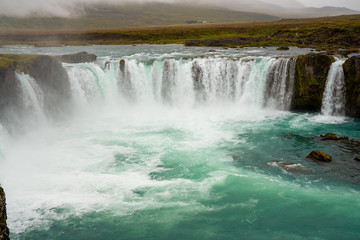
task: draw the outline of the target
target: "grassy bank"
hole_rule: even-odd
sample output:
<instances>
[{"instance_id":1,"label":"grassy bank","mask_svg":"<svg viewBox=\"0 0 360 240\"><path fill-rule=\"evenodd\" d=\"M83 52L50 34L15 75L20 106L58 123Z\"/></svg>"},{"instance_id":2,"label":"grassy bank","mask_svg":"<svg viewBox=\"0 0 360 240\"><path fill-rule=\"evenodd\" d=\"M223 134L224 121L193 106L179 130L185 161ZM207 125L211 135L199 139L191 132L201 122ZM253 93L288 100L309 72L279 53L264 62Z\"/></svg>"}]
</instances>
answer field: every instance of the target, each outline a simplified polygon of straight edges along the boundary
<instances>
[{"instance_id":1,"label":"grassy bank","mask_svg":"<svg viewBox=\"0 0 360 240\"><path fill-rule=\"evenodd\" d=\"M360 15L348 16L310 19L291 20L284 20L272 22L244 24L245 23L232 24L184 25L163 27L143 28L101 30L79 31L30 31L26 30L0 31L0 45L15 44L31 44L37 46L80 45L105 44L166 44L175 43L184 44L190 40L235 39L219 46L279 46L287 45L291 46L310 47L337 48L341 47L346 48L358 48L360 44ZM215 44L209 44L199 40L196 44L189 44L200 46L210 46ZM246 41L235 42L237 38L245 38Z\"/></svg>"}]
</instances>

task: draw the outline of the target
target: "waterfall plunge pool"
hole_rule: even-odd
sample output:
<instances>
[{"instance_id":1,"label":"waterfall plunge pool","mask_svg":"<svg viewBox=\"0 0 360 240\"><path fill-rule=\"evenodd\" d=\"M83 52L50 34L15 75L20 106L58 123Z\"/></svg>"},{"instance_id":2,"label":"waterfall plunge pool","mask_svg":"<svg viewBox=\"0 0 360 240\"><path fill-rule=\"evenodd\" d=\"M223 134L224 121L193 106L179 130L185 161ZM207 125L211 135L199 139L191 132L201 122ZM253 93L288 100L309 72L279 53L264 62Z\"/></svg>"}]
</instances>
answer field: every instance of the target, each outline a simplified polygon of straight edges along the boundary
<instances>
[{"instance_id":1,"label":"waterfall plunge pool","mask_svg":"<svg viewBox=\"0 0 360 240\"><path fill-rule=\"evenodd\" d=\"M315 137L328 131L360 140L360 123L354 119L310 113L293 113L288 111L292 90L293 56L309 53L308 49L292 49L286 53L271 49L218 50L210 53L208 48L188 48L178 45L167 46L105 46L42 48L19 46L4 48L0 51L11 53L65 54L84 51L100 56L96 63L62 64L68 73L73 99L74 115L61 122L51 122L42 111L43 104L42 91L29 75L17 73L27 111L26 134L15 138L8 135L6 129L0 128L0 181L7 194L8 221L12 239L321 239L359 239L360 214L359 163L350 160L360 151L357 147L319 141ZM314 162L305 158L311 150L322 150L332 155L335 160L329 165ZM269 165L270 161L291 162L299 165L303 171L287 171L280 167ZM351 166L337 169L333 167L342 164Z\"/></svg>"}]
</instances>

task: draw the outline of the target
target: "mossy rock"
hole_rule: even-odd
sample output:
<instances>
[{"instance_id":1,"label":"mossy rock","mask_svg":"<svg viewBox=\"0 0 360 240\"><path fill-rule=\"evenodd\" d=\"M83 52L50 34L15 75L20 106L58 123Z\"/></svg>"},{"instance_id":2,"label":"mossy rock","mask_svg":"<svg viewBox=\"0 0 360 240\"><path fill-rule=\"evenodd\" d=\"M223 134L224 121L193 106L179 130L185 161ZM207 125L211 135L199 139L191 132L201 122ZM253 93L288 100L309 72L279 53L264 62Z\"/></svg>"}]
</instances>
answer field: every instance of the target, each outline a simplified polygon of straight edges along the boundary
<instances>
[{"instance_id":1,"label":"mossy rock","mask_svg":"<svg viewBox=\"0 0 360 240\"><path fill-rule=\"evenodd\" d=\"M336 134L330 133L325 134L327 135L322 136L322 140L338 140L338 138Z\"/></svg>"},{"instance_id":2,"label":"mossy rock","mask_svg":"<svg viewBox=\"0 0 360 240\"><path fill-rule=\"evenodd\" d=\"M355 56L350 58L345 62L343 66L345 78L346 90L346 106L345 104L346 115L353 117L360 118L360 56Z\"/></svg>"},{"instance_id":3,"label":"mossy rock","mask_svg":"<svg viewBox=\"0 0 360 240\"><path fill-rule=\"evenodd\" d=\"M92 62L96 61L97 57L95 54L89 54L86 52L79 52L79 53L67 55L57 56L56 55L56 59L62 62L69 63L79 63Z\"/></svg>"},{"instance_id":4,"label":"mossy rock","mask_svg":"<svg viewBox=\"0 0 360 240\"><path fill-rule=\"evenodd\" d=\"M335 60L332 56L330 56L323 54L312 54L298 56L296 62L295 76L294 93L292 103L291 110L302 111L321 111L322 100L327 78L331 65Z\"/></svg>"},{"instance_id":5,"label":"mossy rock","mask_svg":"<svg viewBox=\"0 0 360 240\"><path fill-rule=\"evenodd\" d=\"M335 134L331 133L328 133L324 135L319 136L321 137L321 140L326 141L333 141L344 140L348 140L350 139L346 136L343 136L339 137Z\"/></svg>"},{"instance_id":6,"label":"mossy rock","mask_svg":"<svg viewBox=\"0 0 360 240\"><path fill-rule=\"evenodd\" d=\"M282 47L278 47L277 50L285 51L291 49L287 46L280 46Z\"/></svg>"},{"instance_id":7,"label":"mossy rock","mask_svg":"<svg viewBox=\"0 0 360 240\"><path fill-rule=\"evenodd\" d=\"M23 72L28 74L29 72L29 66L40 60L41 57L46 57L41 55L36 55L16 54L0 54L0 72L5 71L9 69L18 69Z\"/></svg>"},{"instance_id":8,"label":"mossy rock","mask_svg":"<svg viewBox=\"0 0 360 240\"><path fill-rule=\"evenodd\" d=\"M332 157L329 155L323 152L319 151L312 151L307 157L307 158L317 161L326 162L330 162L332 161Z\"/></svg>"},{"instance_id":9,"label":"mossy rock","mask_svg":"<svg viewBox=\"0 0 360 240\"><path fill-rule=\"evenodd\" d=\"M58 119L64 118L66 114L64 110L69 109L71 102L71 97L70 84L66 70L63 68L62 64L53 57L44 55L0 54L0 120L5 128L12 134L16 134L17 131L21 131L22 120L15 123L8 116L9 113L14 115L13 119L23 119L22 112L24 105L21 96L19 82L16 78L16 71L22 72L29 75L33 78L44 93L44 110L47 116L51 118Z\"/></svg>"}]
</instances>

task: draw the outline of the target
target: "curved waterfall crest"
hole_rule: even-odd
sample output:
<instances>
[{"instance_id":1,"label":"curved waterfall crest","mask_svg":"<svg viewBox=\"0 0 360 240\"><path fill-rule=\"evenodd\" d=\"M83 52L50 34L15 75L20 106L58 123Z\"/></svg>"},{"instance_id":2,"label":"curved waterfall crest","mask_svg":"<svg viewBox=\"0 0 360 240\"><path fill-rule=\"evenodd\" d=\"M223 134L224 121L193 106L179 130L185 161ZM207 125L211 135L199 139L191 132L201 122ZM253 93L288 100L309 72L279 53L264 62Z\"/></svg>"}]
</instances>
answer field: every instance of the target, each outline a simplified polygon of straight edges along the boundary
<instances>
[{"instance_id":1,"label":"curved waterfall crest","mask_svg":"<svg viewBox=\"0 0 360 240\"><path fill-rule=\"evenodd\" d=\"M250 56L242 57L207 56L203 57L164 57L139 56L135 55L117 59L109 59L103 58L96 62L72 64L65 63L61 64L67 74L72 104L77 109L87 109L95 104L103 106L110 105L120 107L134 104L152 106L163 106L190 109L196 107L206 106L231 105L240 109L253 109L257 110L266 109L289 111L293 100L297 57ZM23 119L31 117L28 122L36 124L40 121L45 123L49 118L49 108L56 107L54 102L47 102L53 92L49 92L47 86L40 81L27 74L16 72L15 76L18 85L17 96L19 103L7 109L6 126L11 125L14 121L22 125ZM337 58L331 66L327 80L321 110L323 115L345 115L345 88L343 66L345 59Z\"/></svg>"},{"instance_id":2,"label":"curved waterfall crest","mask_svg":"<svg viewBox=\"0 0 360 240\"><path fill-rule=\"evenodd\" d=\"M166 58L142 59L127 57L129 58L107 61L101 66L95 63L89 63L73 65L67 64L65 67L69 76L74 98L80 105L100 98L107 99L121 99L131 102L158 104L189 107L201 104L210 105L208 104L228 103L237 104L241 106L250 106L258 108L269 107L281 110L289 110L292 96L294 80L295 58L255 57L230 58L218 57L177 58Z\"/></svg>"}]
</instances>

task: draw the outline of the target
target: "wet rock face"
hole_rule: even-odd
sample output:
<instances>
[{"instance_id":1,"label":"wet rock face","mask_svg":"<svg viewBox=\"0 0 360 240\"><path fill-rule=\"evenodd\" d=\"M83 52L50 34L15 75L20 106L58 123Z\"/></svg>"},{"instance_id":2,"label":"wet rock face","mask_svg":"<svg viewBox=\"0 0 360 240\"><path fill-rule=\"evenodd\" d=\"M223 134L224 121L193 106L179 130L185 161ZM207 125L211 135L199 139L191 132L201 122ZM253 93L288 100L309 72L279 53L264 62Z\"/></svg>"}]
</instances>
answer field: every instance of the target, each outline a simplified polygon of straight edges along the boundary
<instances>
[{"instance_id":1,"label":"wet rock face","mask_svg":"<svg viewBox=\"0 0 360 240\"><path fill-rule=\"evenodd\" d=\"M9 230L6 223L7 216L6 213L6 202L5 195L4 191L2 187L0 187L0 240L8 240L9 238Z\"/></svg>"},{"instance_id":2,"label":"wet rock face","mask_svg":"<svg viewBox=\"0 0 360 240\"><path fill-rule=\"evenodd\" d=\"M16 121L16 114L14 109L21 109L21 98L20 96L21 92L19 87L19 83L15 80L15 73L13 67L8 69L0 69L0 121L7 129L14 125L14 121ZM11 133L12 131L10 128L9 130ZM15 123L16 125L20 123Z\"/></svg>"},{"instance_id":3,"label":"wet rock face","mask_svg":"<svg viewBox=\"0 0 360 240\"><path fill-rule=\"evenodd\" d=\"M17 55L5 54L0 56L0 121L4 127L8 130L10 134L17 134L17 131L21 131L22 126L25 120L22 111L24 107L23 98L23 93L20 82L16 77L15 70L29 75L34 78L37 84L44 94L44 111L49 118L56 119L61 119L66 116L71 105L71 96L70 84L66 70L62 66L62 64L53 57L41 55Z\"/></svg>"},{"instance_id":4,"label":"wet rock face","mask_svg":"<svg viewBox=\"0 0 360 240\"><path fill-rule=\"evenodd\" d=\"M345 78L346 92L346 104L345 109L347 117L348 116L360 118L360 56L354 56L346 60L346 61L343 66Z\"/></svg>"},{"instance_id":5,"label":"wet rock face","mask_svg":"<svg viewBox=\"0 0 360 240\"><path fill-rule=\"evenodd\" d=\"M70 84L66 70L62 66L62 64L53 57L49 56L36 56L30 61L24 64L19 65L20 70L34 78L39 86L42 90L44 94L44 110L48 117L55 119L61 119L64 114L64 110L70 105L71 95Z\"/></svg>"},{"instance_id":6,"label":"wet rock face","mask_svg":"<svg viewBox=\"0 0 360 240\"><path fill-rule=\"evenodd\" d=\"M317 161L326 162L330 162L332 161L332 157L329 155L323 152L319 151L314 151L310 153L307 157L307 158Z\"/></svg>"},{"instance_id":7,"label":"wet rock face","mask_svg":"<svg viewBox=\"0 0 360 240\"><path fill-rule=\"evenodd\" d=\"M291 110L300 111L321 111L322 100L327 78L331 65L334 61L334 58L330 56L321 54L309 54L307 55L302 55L297 58L295 74L295 79L294 94L292 103Z\"/></svg>"},{"instance_id":8,"label":"wet rock face","mask_svg":"<svg viewBox=\"0 0 360 240\"><path fill-rule=\"evenodd\" d=\"M57 56L56 59L62 62L69 63L78 63L91 62L96 61L97 57L95 54L89 54L86 52L81 52L79 53L67 55Z\"/></svg>"}]
</instances>

